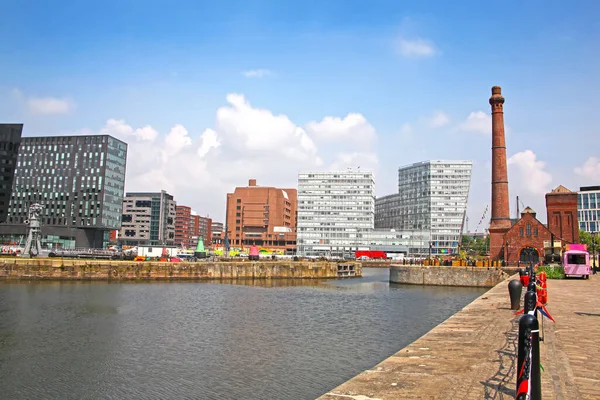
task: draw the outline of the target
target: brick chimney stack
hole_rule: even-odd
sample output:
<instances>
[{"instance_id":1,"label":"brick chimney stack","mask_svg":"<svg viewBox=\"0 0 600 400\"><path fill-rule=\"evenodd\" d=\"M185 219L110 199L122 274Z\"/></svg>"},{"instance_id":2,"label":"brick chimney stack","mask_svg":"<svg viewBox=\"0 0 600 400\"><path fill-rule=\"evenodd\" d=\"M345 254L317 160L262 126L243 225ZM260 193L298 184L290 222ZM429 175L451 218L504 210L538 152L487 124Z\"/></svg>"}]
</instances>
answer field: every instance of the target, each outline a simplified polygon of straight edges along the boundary
<instances>
[{"instance_id":1,"label":"brick chimney stack","mask_svg":"<svg viewBox=\"0 0 600 400\"><path fill-rule=\"evenodd\" d=\"M492 180L491 219L489 231L490 233L490 257L493 259L503 258L504 240L504 235L511 227L509 203L508 181L506 147L504 126L503 107L505 100L501 93L501 88L495 85L492 89L492 95L488 101L491 106L492 120Z\"/></svg>"}]
</instances>

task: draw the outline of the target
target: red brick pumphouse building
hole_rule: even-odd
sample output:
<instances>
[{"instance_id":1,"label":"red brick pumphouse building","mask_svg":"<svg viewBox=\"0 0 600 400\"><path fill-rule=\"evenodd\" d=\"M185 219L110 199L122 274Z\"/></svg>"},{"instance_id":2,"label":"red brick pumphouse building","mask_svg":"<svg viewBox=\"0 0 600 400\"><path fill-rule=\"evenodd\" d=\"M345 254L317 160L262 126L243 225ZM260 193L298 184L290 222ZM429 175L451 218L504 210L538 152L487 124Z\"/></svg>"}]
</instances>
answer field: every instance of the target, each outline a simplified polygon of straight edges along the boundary
<instances>
[{"instance_id":1,"label":"red brick pumphouse building","mask_svg":"<svg viewBox=\"0 0 600 400\"><path fill-rule=\"evenodd\" d=\"M489 230L490 236L490 259L495 260L502 260L509 264L539 262L549 256L560 254L563 246L569 243L579 243L579 230L577 205L578 195L563 186L559 186L551 192L546 194L547 226L540 222L535 211L528 207L522 212L520 218L515 222L510 219L506 149L504 122L504 107L505 99L502 95L500 86L494 86L489 101L492 117L492 194L491 198L492 212Z\"/></svg>"},{"instance_id":2,"label":"red brick pumphouse building","mask_svg":"<svg viewBox=\"0 0 600 400\"><path fill-rule=\"evenodd\" d=\"M551 192L546 195L547 225L542 224L537 218L537 213L529 207L521 211L521 216L502 237L503 243L500 254L496 254L496 259L506 260L509 264L535 262L553 254L558 255L565 244L570 243L578 243L579 237L577 214L577 193L569 190L563 186L559 186Z\"/></svg>"}]
</instances>

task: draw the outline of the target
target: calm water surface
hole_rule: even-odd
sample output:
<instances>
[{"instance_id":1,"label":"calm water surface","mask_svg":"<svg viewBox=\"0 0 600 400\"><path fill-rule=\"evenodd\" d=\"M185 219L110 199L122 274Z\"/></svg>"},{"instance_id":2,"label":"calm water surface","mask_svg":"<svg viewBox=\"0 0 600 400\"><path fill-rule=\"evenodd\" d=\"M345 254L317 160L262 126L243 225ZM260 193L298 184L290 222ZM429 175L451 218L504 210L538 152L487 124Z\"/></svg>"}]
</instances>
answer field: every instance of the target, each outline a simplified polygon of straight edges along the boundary
<instances>
[{"instance_id":1,"label":"calm water surface","mask_svg":"<svg viewBox=\"0 0 600 400\"><path fill-rule=\"evenodd\" d=\"M316 282L294 281L219 283L12 283L0 284L0 399L314 399L399 350L459 310L483 292L480 288L429 288L388 284L388 269L365 269L363 278Z\"/></svg>"}]
</instances>

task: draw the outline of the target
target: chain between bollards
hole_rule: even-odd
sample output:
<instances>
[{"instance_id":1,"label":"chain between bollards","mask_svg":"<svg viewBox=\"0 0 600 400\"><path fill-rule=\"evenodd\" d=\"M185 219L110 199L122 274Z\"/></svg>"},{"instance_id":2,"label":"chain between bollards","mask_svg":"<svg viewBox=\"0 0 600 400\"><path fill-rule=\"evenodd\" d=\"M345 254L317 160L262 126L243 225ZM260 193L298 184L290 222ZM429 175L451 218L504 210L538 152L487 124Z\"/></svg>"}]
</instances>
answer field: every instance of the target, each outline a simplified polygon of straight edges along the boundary
<instances>
[{"instance_id":1,"label":"chain between bollards","mask_svg":"<svg viewBox=\"0 0 600 400\"><path fill-rule=\"evenodd\" d=\"M539 323L537 317L537 293L536 278L532 263L529 268L529 281L525 295L524 302L524 314L519 321L517 369L516 400L541 400L542 397L541 392L540 351L539 346L540 338Z\"/></svg>"}]
</instances>

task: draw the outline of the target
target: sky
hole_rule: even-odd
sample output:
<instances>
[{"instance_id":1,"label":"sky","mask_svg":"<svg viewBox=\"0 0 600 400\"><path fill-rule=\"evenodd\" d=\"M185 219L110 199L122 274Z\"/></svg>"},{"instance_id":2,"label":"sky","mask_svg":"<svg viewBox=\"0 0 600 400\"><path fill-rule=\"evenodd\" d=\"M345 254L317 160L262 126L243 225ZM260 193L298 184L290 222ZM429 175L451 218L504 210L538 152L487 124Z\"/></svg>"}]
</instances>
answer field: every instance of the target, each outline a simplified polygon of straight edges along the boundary
<instances>
[{"instance_id":1,"label":"sky","mask_svg":"<svg viewBox=\"0 0 600 400\"><path fill-rule=\"evenodd\" d=\"M473 173L468 207L469 231L484 231L491 215L483 213L490 204L491 119L488 101L492 86L500 85L504 94L511 214L516 214L516 195L545 222L544 193L561 184L570 189L600 184L600 128L595 118L600 105L600 1L447 1L321 0L289 1L107 0L100 2L64 0L59 2L0 0L0 122L24 123L23 136L108 133L129 143L125 191L168 191L179 204L190 206L200 214L224 221L226 193L254 178L263 186L296 187L298 172L355 168L374 171L377 197L397 192L397 167L425 160L473 160Z\"/></svg>"}]
</instances>

